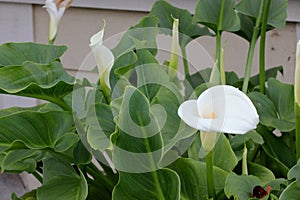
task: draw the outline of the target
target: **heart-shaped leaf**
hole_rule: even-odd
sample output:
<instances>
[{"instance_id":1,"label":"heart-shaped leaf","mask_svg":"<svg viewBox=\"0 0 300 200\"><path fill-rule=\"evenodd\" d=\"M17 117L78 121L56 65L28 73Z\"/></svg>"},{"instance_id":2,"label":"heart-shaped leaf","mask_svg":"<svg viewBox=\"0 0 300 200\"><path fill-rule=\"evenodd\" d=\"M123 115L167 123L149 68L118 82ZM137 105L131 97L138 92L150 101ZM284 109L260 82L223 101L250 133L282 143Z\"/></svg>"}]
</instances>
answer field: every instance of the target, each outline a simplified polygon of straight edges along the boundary
<instances>
[{"instance_id":1,"label":"heart-shaped leaf","mask_svg":"<svg viewBox=\"0 0 300 200\"><path fill-rule=\"evenodd\" d=\"M287 7L288 1L286 0L272 0L270 6L269 10L269 14L267 24L272 26L275 28L282 28L285 26L285 22L287 15ZM256 18L257 18L259 11L261 0L242 0L237 4L236 9L238 12L251 17Z\"/></svg>"},{"instance_id":2,"label":"heart-shaped leaf","mask_svg":"<svg viewBox=\"0 0 300 200\"><path fill-rule=\"evenodd\" d=\"M194 21L202 24L210 28L216 33L222 31L238 31L240 28L240 21L238 15L234 9L235 4L235 0L217 0L213 1L209 0L198 0L196 6L195 10Z\"/></svg>"},{"instance_id":3,"label":"heart-shaped leaf","mask_svg":"<svg viewBox=\"0 0 300 200\"><path fill-rule=\"evenodd\" d=\"M66 73L63 68L60 62L54 61L53 63L47 64L39 64L30 62L26 62L22 65L16 66L7 66L0 68L0 93L17 95L30 97L42 99L47 100L62 106L63 107L68 107L62 100L63 97L72 92L75 79Z\"/></svg>"},{"instance_id":4,"label":"heart-shaped leaf","mask_svg":"<svg viewBox=\"0 0 300 200\"><path fill-rule=\"evenodd\" d=\"M58 155L53 155L49 154L43 161L43 185L37 189L37 195L38 199L53 200L53 199L62 200L67 199L82 200L86 199L88 192L88 188L87 183L82 173L77 174L69 163L63 158Z\"/></svg>"},{"instance_id":5,"label":"heart-shaped leaf","mask_svg":"<svg viewBox=\"0 0 300 200\"><path fill-rule=\"evenodd\" d=\"M60 58L67 48L66 46L57 46L41 44L31 43L8 43L0 45L0 67L3 66L14 65L12 66L21 65L24 63L29 61L30 62L42 64L47 64L52 62Z\"/></svg>"},{"instance_id":6,"label":"heart-shaped leaf","mask_svg":"<svg viewBox=\"0 0 300 200\"><path fill-rule=\"evenodd\" d=\"M202 162L196 161L192 159L181 158L172 163L169 167L177 172L180 178L181 186L181 199L188 199L199 200L206 199L208 195L207 191L206 168L206 164ZM228 172L225 171L217 167L214 167L214 177L215 189L217 193L223 190Z\"/></svg>"},{"instance_id":7,"label":"heart-shaped leaf","mask_svg":"<svg viewBox=\"0 0 300 200\"><path fill-rule=\"evenodd\" d=\"M130 173L120 172L119 183L115 187L113 191L113 200L129 200L127 199L137 200L141 199L141 197L145 200L159 200L163 199L168 200L180 200L180 181L178 176L173 170L167 169L161 169L156 171L145 173Z\"/></svg>"},{"instance_id":8,"label":"heart-shaped leaf","mask_svg":"<svg viewBox=\"0 0 300 200\"><path fill-rule=\"evenodd\" d=\"M228 198L233 197L236 199L249 199L255 186L261 186L262 184L259 178L256 177L251 175L245 175L239 176L234 173L232 173L227 176L227 177L224 190L225 190L225 193Z\"/></svg>"},{"instance_id":9,"label":"heart-shaped leaf","mask_svg":"<svg viewBox=\"0 0 300 200\"><path fill-rule=\"evenodd\" d=\"M179 42L181 47L185 47L191 40L204 35L211 35L206 27L201 27L197 25L198 24L192 22L192 14L187 10L178 8L173 6L166 1L164 1L160 0L155 2L150 12L150 16L154 16L158 17L159 21L159 27L162 28L161 31L166 34L172 34L173 18L179 19L179 25L178 30L180 34L179 35Z\"/></svg>"}]
</instances>

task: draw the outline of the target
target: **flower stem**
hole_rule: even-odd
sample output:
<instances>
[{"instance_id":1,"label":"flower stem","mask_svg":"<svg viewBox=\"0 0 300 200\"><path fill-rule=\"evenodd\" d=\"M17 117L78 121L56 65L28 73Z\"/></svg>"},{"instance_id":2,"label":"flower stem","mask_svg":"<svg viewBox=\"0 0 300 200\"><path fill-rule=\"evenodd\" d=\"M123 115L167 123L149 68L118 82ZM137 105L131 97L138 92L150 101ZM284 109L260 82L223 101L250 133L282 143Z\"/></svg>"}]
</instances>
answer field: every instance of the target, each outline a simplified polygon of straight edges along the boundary
<instances>
[{"instance_id":1,"label":"flower stem","mask_svg":"<svg viewBox=\"0 0 300 200\"><path fill-rule=\"evenodd\" d=\"M211 150L206 156L206 169L207 185L208 194L209 198L217 199L216 198L216 196L214 184L214 175L213 170L214 154L214 150Z\"/></svg>"},{"instance_id":2,"label":"flower stem","mask_svg":"<svg viewBox=\"0 0 300 200\"><path fill-rule=\"evenodd\" d=\"M296 136L296 158L297 160L300 159L300 108L298 104L296 102L295 104L295 108L296 124L296 128L295 132Z\"/></svg>"},{"instance_id":3,"label":"flower stem","mask_svg":"<svg viewBox=\"0 0 300 200\"><path fill-rule=\"evenodd\" d=\"M219 30L216 35L216 46L215 61L216 65L218 70L220 71L220 65L221 49L221 33Z\"/></svg>"},{"instance_id":4,"label":"flower stem","mask_svg":"<svg viewBox=\"0 0 300 200\"><path fill-rule=\"evenodd\" d=\"M244 175L248 175L247 159L247 154L248 152L247 147L245 142L244 144L244 148L242 160L242 174Z\"/></svg>"},{"instance_id":5,"label":"flower stem","mask_svg":"<svg viewBox=\"0 0 300 200\"><path fill-rule=\"evenodd\" d=\"M184 47L181 48L183 62L184 68L185 77L188 77L190 75L189 72L189 68L187 59L186 48Z\"/></svg>"},{"instance_id":6,"label":"flower stem","mask_svg":"<svg viewBox=\"0 0 300 200\"><path fill-rule=\"evenodd\" d=\"M101 77L100 78L100 86L103 93L104 97L106 100L107 104L110 104L111 100L110 95L110 90L107 85L106 85L104 80L104 76L103 76Z\"/></svg>"},{"instance_id":7,"label":"flower stem","mask_svg":"<svg viewBox=\"0 0 300 200\"><path fill-rule=\"evenodd\" d=\"M268 17L271 0L266 0L266 4L264 8L264 12L262 21L261 30L260 50L259 69L260 73L260 92L264 94L265 92L265 51L266 35L267 29Z\"/></svg>"},{"instance_id":8,"label":"flower stem","mask_svg":"<svg viewBox=\"0 0 300 200\"><path fill-rule=\"evenodd\" d=\"M260 7L259 12L257 17L255 26L253 32L249 48L248 53L245 72L243 85L242 90L245 94L247 92L248 88L248 82L249 84L251 70L253 58L255 48L255 44L256 44L259 32L260 25L263 12L264 2L263 0L260 3Z\"/></svg>"},{"instance_id":9,"label":"flower stem","mask_svg":"<svg viewBox=\"0 0 300 200\"><path fill-rule=\"evenodd\" d=\"M32 175L40 182L38 183L43 183L43 179L41 175L36 171L34 171L33 173L32 171Z\"/></svg>"},{"instance_id":10,"label":"flower stem","mask_svg":"<svg viewBox=\"0 0 300 200\"><path fill-rule=\"evenodd\" d=\"M216 35L216 47L215 62L217 66L217 69L220 70L220 63L221 47L221 36L222 30L223 20L225 5L225 0L222 0L221 5L219 18L217 30Z\"/></svg>"}]
</instances>

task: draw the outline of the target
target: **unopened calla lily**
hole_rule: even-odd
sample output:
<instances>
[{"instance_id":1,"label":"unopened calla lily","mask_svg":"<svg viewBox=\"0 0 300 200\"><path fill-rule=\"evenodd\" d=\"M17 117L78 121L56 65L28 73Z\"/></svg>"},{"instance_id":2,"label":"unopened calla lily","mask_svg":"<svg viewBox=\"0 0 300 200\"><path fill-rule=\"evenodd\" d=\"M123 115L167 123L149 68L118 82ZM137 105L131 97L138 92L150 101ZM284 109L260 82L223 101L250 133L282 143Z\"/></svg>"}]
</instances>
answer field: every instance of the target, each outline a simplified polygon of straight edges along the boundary
<instances>
[{"instance_id":1,"label":"unopened calla lily","mask_svg":"<svg viewBox=\"0 0 300 200\"><path fill-rule=\"evenodd\" d=\"M49 32L49 43L53 43L57 34L57 30L59 25L59 23L65 11L71 4L73 0L46 0L44 7L47 11L49 15L50 19Z\"/></svg>"},{"instance_id":2,"label":"unopened calla lily","mask_svg":"<svg viewBox=\"0 0 300 200\"><path fill-rule=\"evenodd\" d=\"M173 80L177 74L178 68L178 58L180 46L179 43L179 32L178 34L179 19L173 18L174 22L173 20L172 35L172 46L170 59L169 68L170 66L169 73L170 80Z\"/></svg>"},{"instance_id":3,"label":"unopened calla lily","mask_svg":"<svg viewBox=\"0 0 300 200\"><path fill-rule=\"evenodd\" d=\"M109 79L109 74L112 67L114 63L114 56L111 51L107 47L103 45L103 38L104 34L105 24L104 24L103 28L97 33L93 35L90 39L90 43L89 45L93 53L96 63L97 66L101 84L105 83L105 85L109 88L110 88Z\"/></svg>"},{"instance_id":4,"label":"unopened calla lily","mask_svg":"<svg viewBox=\"0 0 300 200\"><path fill-rule=\"evenodd\" d=\"M249 98L242 92L236 88L226 85L220 85L209 88L201 94L197 100L190 100L183 102L180 106L178 110L178 114L183 121L190 126L196 129L206 132L220 132L236 134L244 134L253 129L255 129L259 121L259 117L255 108L253 104Z\"/></svg>"}]
</instances>

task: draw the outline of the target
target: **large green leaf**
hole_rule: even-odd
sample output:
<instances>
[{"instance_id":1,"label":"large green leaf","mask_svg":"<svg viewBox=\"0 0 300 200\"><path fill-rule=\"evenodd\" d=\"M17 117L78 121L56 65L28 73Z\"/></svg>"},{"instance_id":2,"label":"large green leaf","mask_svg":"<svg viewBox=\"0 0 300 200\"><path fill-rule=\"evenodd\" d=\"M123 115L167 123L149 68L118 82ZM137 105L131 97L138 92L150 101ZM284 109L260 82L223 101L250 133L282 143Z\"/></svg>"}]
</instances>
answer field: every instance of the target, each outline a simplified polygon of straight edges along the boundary
<instances>
[{"instance_id":1,"label":"large green leaf","mask_svg":"<svg viewBox=\"0 0 300 200\"><path fill-rule=\"evenodd\" d=\"M206 199L208 195L207 191L206 168L205 163L185 158L181 158L172 163L169 167L177 172L180 178L181 186L181 199L187 200L190 199L195 200L199 200ZM214 175L215 189L217 193L223 190L228 172L225 171L217 167L214 167Z\"/></svg>"},{"instance_id":2,"label":"large green leaf","mask_svg":"<svg viewBox=\"0 0 300 200\"><path fill-rule=\"evenodd\" d=\"M275 180L275 177L271 170L270 171L267 167L260 165L259 164L250 162L249 164L248 162L248 173L257 177L261 180L263 185L267 184L267 183Z\"/></svg>"},{"instance_id":3,"label":"large green leaf","mask_svg":"<svg viewBox=\"0 0 300 200\"><path fill-rule=\"evenodd\" d=\"M14 66L7 66L0 68L0 93L11 94L36 98L43 99L51 101L60 105L65 103L61 99L73 90L73 84L75 79L66 73L63 68L60 62L55 61L49 64L39 64L30 62L26 62L22 65Z\"/></svg>"},{"instance_id":4,"label":"large green leaf","mask_svg":"<svg viewBox=\"0 0 300 200\"><path fill-rule=\"evenodd\" d=\"M240 21L238 15L234 10L235 2L234 0L217 0L213 1L209 0L198 0L195 10L194 21L202 24L210 28L216 33L220 31L236 31L240 29ZM222 16L220 15L223 14Z\"/></svg>"},{"instance_id":5,"label":"large green leaf","mask_svg":"<svg viewBox=\"0 0 300 200\"><path fill-rule=\"evenodd\" d=\"M275 90L271 85L272 100L266 96L258 92L252 92L248 94L248 95L254 104L257 110L260 117L260 122L267 127L271 127L276 128L284 132L292 131L295 127L295 118L293 118L294 114L292 105L294 100L292 96L293 92L289 86L282 85ZM284 104L284 109L282 108ZM277 105L274 104L277 103Z\"/></svg>"},{"instance_id":6,"label":"large green leaf","mask_svg":"<svg viewBox=\"0 0 300 200\"><path fill-rule=\"evenodd\" d=\"M156 171L145 173L132 173L120 172L120 176L119 183L115 187L113 191L113 200L129 200L127 199L136 200L140 200L141 198L145 200L180 200L180 181L178 176L173 170L167 169L161 169Z\"/></svg>"},{"instance_id":7,"label":"large green leaf","mask_svg":"<svg viewBox=\"0 0 300 200\"><path fill-rule=\"evenodd\" d=\"M234 153L228 140L224 134L220 134L214 147L214 166L218 167L219 168L228 172L231 172L234 168L237 165L238 161ZM188 151L189 155L189 157L200 161L205 162L205 158L206 154L204 150L202 149L201 148L201 142L200 137L201 136L197 135Z\"/></svg>"},{"instance_id":8,"label":"large green leaf","mask_svg":"<svg viewBox=\"0 0 300 200\"><path fill-rule=\"evenodd\" d=\"M232 197L234 197L234 199L241 199L239 200L245 199L245 200L250 198L252 192L254 187L257 186L261 186L262 184L259 178L256 177L251 175L245 175L239 176L234 173L232 173L227 177L226 181L225 188L224 188L226 196L229 198Z\"/></svg>"},{"instance_id":9,"label":"large green leaf","mask_svg":"<svg viewBox=\"0 0 300 200\"><path fill-rule=\"evenodd\" d=\"M51 148L59 150L68 148L71 144L67 141L74 143L74 139L69 139L73 137L71 133L70 137L67 134L73 123L72 113L61 111L55 111L44 113L35 112L31 111L25 111L5 116L0 118L0 149L3 151L11 146L14 142L18 141L23 143L27 147L31 149L42 149ZM56 145L64 145L59 147Z\"/></svg>"},{"instance_id":10,"label":"large green leaf","mask_svg":"<svg viewBox=\"0 0 300 200\"><path fill-rule=\"evenodd\" d=\"M300 195L300 187L298 181L295 181L293 182L289 185L288 186L282 193L279 198L279 200L298 200Z\"/></svg>"},{"instance_id":11,"label":"large green leaf","mask_svg":"<svg viewBox=\"0 0 300 200\"><path fill-rule=\"evenodd\" d=\"M270 131L264 127L262 126L258 126L257 131L257 132L261 134L264 139L265 142L262 146L264 151L267 155L267 164L266 166L270 169L276 174L280 176L286 176L288 172L288 171L292 166L296 164L296 158L294 149L288 146L284 143L282 139L276 136Z\"/></svg>"},{"instance_id":12,"label":"large green leaf","mask_svg":"<svg viewBox=\"0 0 300 200\"><path fill-rule=\"evenodd\" d=\"M123 54L135 49L145 49L149 50L154 56L157 52L156 45L156 36L159 32L158 23L159 22L157 18L158 17L150 16L146 16L141 19L139 23L127 30L117 45L112 51L115 57L117 58Z\"/></svg>"},{"instance_id":13,"label":"large green leaf","mask_svg":"<svg viewBox=\"0 0 300 200\"><path fill-rule=\"evenodd\" d=\"M40 150L20 149L14 149L16 150L7 151L9 152L3 154L6 156L2 159L0 159L1 163L1 172L6 171L19 173L23 171L32 172L36 171L37 162L42 160L46 154L45 153L47 152Z\"/></svg>"},{"instance_id":14,"label":"large green leaf","mask_svg":"<svg viewBox=\"0 0 300 200\"><path fill-rule=\"evenodd\" d=\"M272 26L275 28L282 28L285 26L285 22L287 15L287 7L288 1L286 0L272 0L270 5L268 19L267 24ZM242 0L241 2L237 4L236 9L239 12L245 15L255 18L257 18L259 11L261 0Z\"/></svg>"},{"instance_id":15,"label":"large green leaf","mask_svg":"<svg viewBox=\"0 0 300 200\"><path fill-rule=\"evenodd\" d=\"M52 155L50 154L43 160L43 185L37 189L37 195L38 199L49 200L54 200L52 199L61 200L69 199L76 200L83 200L87 198L88 190L87 183L82 173L78 174L74 170L69 162L65 159L56 154Z\"/></svg>"},{"instance_id":16,"label":"large green leaf","mask_svg":"<svg viewBox=\"0 0 300 200\"><path fill-rule=\"evenodd\" d=\"M40 44L32 43L8 43L0 45L0 68L1 66L16 65L21 65L25 62L28 61L41 64L46 64L54 61L60 58L61 55L66 51L67 47L65 46L57 46Z\"/></svg>"},{"instance_id":17,"label":"large green leaf","mask_svg":"<svg viewBox=\"0 0 300 200\"><path fill-rule=\"evenodd\" d=\"M120 109L117 124L119 131L113 140L115 144L114 153L114 162L117 168L117 169L131 172L140 171L139 172L157 170L159 161L161 159L163 146L162 142L162 138L160 130L160 125L164 121L159 121L155 116L159 117L160 111L158 107L152 106L151 108L148 100L139 90L131 86L128 86L125 91L122 103ZM144 109L136 109L140 107ZM128 145L133 144L135 145Z\"/></svg>"},{"instance_id":18,"label":"large green leaf","mask_svg":"<svg viewBox=\"0 0 300 200\"><path fill-rule=\"evenodd\" d=\"M192 22L192 17L191 13L187 10L178 8L173 6L166 1L162 0L158 1L156 1L152 8L150 12L150 16L154 16L158 17L159 21L159 27L162 28L161 31L166 34L171 34L173 25L173 18L179 19L179 25L178 29L179 33L181 33L179 36L179 41L181 46L184 47L193 39L194 39L200 36L207 35L211 35L206 27L203 28Z\"/></svg>"},{"instance_id":19,"label":"large green leaf","mask_svg":"<svg viewBox=\"0 0 300 200\"><path fill-rule=\"evenodd\" d=\"M280 119L285 120L292 123L295 123L294 104L294 86L279 81L274 78L270 78L267 82L268 87L267 92L267 93L274 104L275 106Z\"/></svg>"},{"instance_id":20,"label":"large green leaf","mask_svg":"<svg viewBox=\"0 0 300 200\"><path fill-rule=\"evenodd\" d=\"M102 103L96 103L98 104L91 105L87 115L86 123L87 127L87 139L91 147L95 150L104 150L110 146L110 136L115 130L115 124L113 120L114 117L110 106L106 104Z\"/></svg>"},{"instance_id":21,"label":"large green leaf","mask_svg":"<svg viewBox=\"0 0 300 200\"><path fill-rule=\"evenodd\" d=\"M288 173L288 178L290 179L297 178L295 179L299 182L297 183L300 183L300 160L298 160L297 164L291 168L289 172Z\"/></svg>"},{"instance_id":22,"label":"large green leaf","mask_svg":"<svg viewBox=\"0 0 300 200\"><path fill-rule=\"evenodd\" d=\"M58 152L64 152L71 148L79 139L76 133L69 132L73 122L72 113L61 111L54 111L42 113L34 111L29 111L25 109L24 111L20 111L15 113L11 113L7 115L3 115L0 119L0 151L2 155L0 159L2 171L8 171L19 172L24 171L33 172L36 168L36 163L42 159L43 159L47 152L57 151Z\"/></svg>"}]
</instances>

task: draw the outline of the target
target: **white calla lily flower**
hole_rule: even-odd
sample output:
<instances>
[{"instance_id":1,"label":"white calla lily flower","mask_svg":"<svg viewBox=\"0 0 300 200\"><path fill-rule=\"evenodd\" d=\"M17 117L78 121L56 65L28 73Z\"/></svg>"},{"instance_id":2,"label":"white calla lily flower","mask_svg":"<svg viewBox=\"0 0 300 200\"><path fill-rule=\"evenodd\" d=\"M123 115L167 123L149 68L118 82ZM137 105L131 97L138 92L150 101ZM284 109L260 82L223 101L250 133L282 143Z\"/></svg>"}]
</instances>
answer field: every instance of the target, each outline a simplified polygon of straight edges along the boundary
<instances>
[{"instance_id":1,"label":"white calla lily flower","mask_svg":"<svg viewBox=\"0 0 300 200\"><path fill-rule=\"evenodd\" d=\"M46 9L48 13L50 18L49 33L49 41L51 41L53 42L57 34L57 30L59 25L59 23L66 9L71 5L72 1L73 0L46 0L45 5L42 7Z\"/></svg>"},{"instance_id":2,"label":"white calla lily flower","mask_svg":"<svg viewBox=\"0 0 300 200\"><path fill-rule=\"evenodd\" d=\"M183 102L180 106L178 110L178 114L183 121L188 125L196 129L200 130L204 132L219 132L235 134L244 134L251 130L255 129L259 121L259 117L257 113L256 109L250 99L242 92L236 88L226 85L219 85L210 88L205 91L201 94L197 100L190 100Z\"/></svg>"},{"instance_id":3,"label":"white calla lily flower","mask_svg":"<svg viewBox=\"0 0 300 200\"><path fill-rule=\"evenodd\" d=\"M101 80L103 78L106 85L107 86L110 88L109 79L109 74L112 67L114 63L114 56L111 51L107 47L103 45L103 38L104 34L105 24L104 24L103 28L97 33L93 35L90 39L90 43L89 45L93 53L96 63L96 64L98 68L98 72Z\"/></svg>"}]
</instances>

